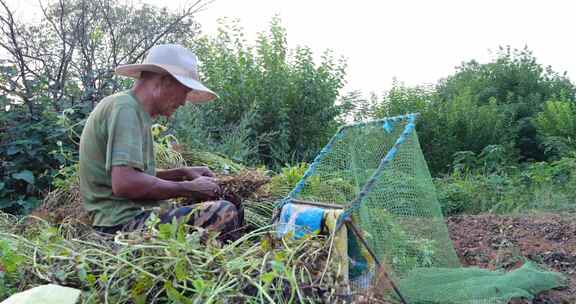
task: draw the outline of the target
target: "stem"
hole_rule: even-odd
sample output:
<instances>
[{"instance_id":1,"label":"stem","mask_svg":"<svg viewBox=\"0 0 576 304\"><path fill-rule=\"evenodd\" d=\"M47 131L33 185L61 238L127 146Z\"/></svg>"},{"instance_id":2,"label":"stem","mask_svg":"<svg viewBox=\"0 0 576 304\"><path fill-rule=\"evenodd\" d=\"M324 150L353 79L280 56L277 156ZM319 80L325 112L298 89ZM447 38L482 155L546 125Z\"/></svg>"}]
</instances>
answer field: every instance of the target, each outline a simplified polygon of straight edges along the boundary
<instances>
[{"instance_id":1,"label":"stem","mask_svg":"<svg viewBox=\"0 0 576 304\"><path fill-rule=\"evenodd\" d=\"M262 274L264 274L267 257L269 256L270 252L266 252L266 253L263 258L262 264L260 270L259 283L261 286L262 282ZM261 303L263 302L262 295L261 293L260 295L260 299Z\"/></svg>"},{"instance_id":2,"label":"stem","mask_svg":"<svg viewBox=\"0 0 576 304\"><path fill-rule=\"evenodd\" d=\"M242 274L242 276L246 279L264 295L270 303L276 303L266 292L262 287L262 286L253 281L252 278L251 278L245 274Z\"/></svg>"},{"instance_id":3,"label":"stem","mask_svg":"<svg viewBox=\"0 0 576 304\"><path fill-rule=\"evenodd\" d=\"M164 282L165 280L155 275L128 261L118 256L113 255L107 252L101 251L99 252L101 254L117 260L123 263L128 266L132 267L132 268L141 272L157 280ZM90 249L84 252L85 253L89 251L93 251L95 249Z\"/></svg>"}]
</instances>

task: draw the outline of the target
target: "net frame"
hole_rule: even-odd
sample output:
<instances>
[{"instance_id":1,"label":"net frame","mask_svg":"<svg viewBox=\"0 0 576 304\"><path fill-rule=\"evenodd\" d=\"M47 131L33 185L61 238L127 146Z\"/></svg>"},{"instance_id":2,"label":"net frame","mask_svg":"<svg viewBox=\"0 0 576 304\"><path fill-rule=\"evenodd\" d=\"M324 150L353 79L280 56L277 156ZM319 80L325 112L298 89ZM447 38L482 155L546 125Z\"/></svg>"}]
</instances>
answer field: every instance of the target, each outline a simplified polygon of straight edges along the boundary
<instances>
[{"instance_id":1,"label":"net frame","mask_svg":"<svg viewBox=\"0 0 576 304\"><path fill-rule=\"evenodd\" d=\"M295 201L300 202L296 198L302 191L310 177L314 174L317 168L320 163L332 149L333 145L344 136L345 130L360 126L382 124L383 130L388 131L392 128L392 124L404 120L408 121L403 131L392 147L387 153L364 186L355 199L347 205L343 206L346 209L339 220L341 226L344 219L350 219L352 213L360 208L362 202L366 196L374 186L375 182L382 173L387 164L391 162L395 157L398 151L399 146L405 142L407 137L411 135L415 129L415 123L419 113L412 113L365 122L349 124L341 127L317 155L313 161L309 166L300 180L287 196L281 200L276 205L276 209L279 210L286 204ZM343 207L335 204L327 204L319 202L305 202L325 207L341 208Z\"/></svg>"},{"instance_id":2,"label":"net frame","mask_svg":"<svg viewBox=\"0 0 576 304\"><path fill-rule=\"evenodd\" d=\"M317 155L300 180L288 195L276 203L275 220L285 204L294 203L306 204L323 208L345 209L338 218L338 226L346 226L349 235L354 234L361 245L370 252L379 267L383 263L386 269L379 268L365 268L360 276L349 286L356 292L377 286L383 275L402 303L415 303L490 304L505 303L515 297L527 297L538 292L563 285L563 275L543 270L528 262L521 269L508 273L492 272L475 268L463 268L456 254L448 233L428 168L421 150L414 126L418 115L414 113L342 126ZM391 137L396 139L393 144L389 143L375 147L385 150L385 154L377 154L368 161L361 159L358 168L363 169L376 167L369 176L364 172L357 173L356 168L346 169L337 162L339 157L353 157L353 153L348 154L341 146L348 144L351 150L362 150L370 145L355 145L361 138L343 142L355 128L375 130L374 126L379 127ZM314 176L326 179L333 177L329 170L346 170L360 186L352 199L341 201L334 198L327 204L324 200L308 201L299 199L314 181ZM430 245L435 251L434 261L424 266L412 260L400 267L382 255L385 250L391 255L402 256L394 245L401 244L390 240L408 241L412 245L419 241L431 241L432 245L424 243L423 247ZM384 221L386 227L378 227L378 223L362 224L373 220L380 207L391 205L400 210L383 210L392 214L392 219ZM367 239L363 236L363 232L372 230L391 234L384 237L380 235ZM404 255L414 259L414 252L405 251ZM400 233L389 230L397 226L401 227ZM372 144L382 138L370 138ZM380 156L377 166L374 160ZM351 135L362 137L361 133ZM382 186L396 189L382 189ZM349 256L350 262L357 263ZM403 125L400 133L398 125ZM401 183L413 185L407 187ZM407 246L403 250L412 249ZM335 146L338 151L332 151Z\"/></svg>"},{"instance_id":3,"label":"net frame","mask_svg":"<svg viewBox=\"0 0 576 304\"><path fill-rule=\"evenodd\" d=\"M354 234L361 244L372 257L375 262L378 269L383 269L380 260L377 255L366 241L360 229L356 226L352 220L352 214L360 209L363 201L373 188L384 169L396 156L399 148L415 130L415 124L418 113L409 114L369 121L350 124L341 127L317 155L314 160L309 166L301 179L285 198L279 201L276 207L275 218L286 204L291 203L306 204L323 208L344 209L337 221L336 232L345 224L349 231ZM342 139L347 131L351 129L371 125L382 125L382 132L391 133L394 124L405 120L406 124L401 133L374 170L368 180L363 184L361 189L353 200L346 204L331 204L319 202L302 201L295 199L302 191L311 176L313 176L322 160L330 153L335 143ZM403 304L407 303L399 290L393 280L386 271L380 270L380 273L392 288ZM355 286L355 289L362 288L362 286Z\"/></svg>"}]
</instances>

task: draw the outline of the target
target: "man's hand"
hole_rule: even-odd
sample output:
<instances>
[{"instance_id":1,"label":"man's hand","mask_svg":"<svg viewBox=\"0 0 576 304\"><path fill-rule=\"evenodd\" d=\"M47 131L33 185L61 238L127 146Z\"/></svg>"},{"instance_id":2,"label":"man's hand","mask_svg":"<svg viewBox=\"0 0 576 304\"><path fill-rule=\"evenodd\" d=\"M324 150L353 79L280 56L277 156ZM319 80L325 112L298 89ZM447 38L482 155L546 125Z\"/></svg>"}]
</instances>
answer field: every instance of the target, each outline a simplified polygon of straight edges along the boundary
<instances>
[{"instance_id":1,"label":"man's hand","mask_svg":"<svg viewBox=\"0 0 576 304\"><path fill-rule=\"evenodd\" d=\"M189 180L194 180L200 177L213 177L215 176L213 172L207 167L202 166L198 166L196 167L190 167L182 168L184 175L185 178Z\"/></svg>"},{"instance_id":2,"label":"man's hand","mask_svg":"<svg viewBox=\"0 0 576 304\"><path fill-rule=\"evenodd\" d=\"M188 192L187 196L195 199L202 200L209 200L218 198L220 189L213 178L204 176L201 176L191 181L187 181L181 182Z\"/></svg>"},{"instance_id":3,"label":"man's hand","mask_svg":"<svg viewBox=\"0 0 576 304\"><path fill-rule=\"evenodd\" d=\"M112 169L112 191L115 196L127 198L133 200L161 200L179 197L190 197L196 200L209 200L218 198L220 190L213 177L200 176L191 181L177 181L164 179L147 174L127 166L114 166ZM162 171L164 176L176 173L178 169Z\"/></svg>"}]
</instances>

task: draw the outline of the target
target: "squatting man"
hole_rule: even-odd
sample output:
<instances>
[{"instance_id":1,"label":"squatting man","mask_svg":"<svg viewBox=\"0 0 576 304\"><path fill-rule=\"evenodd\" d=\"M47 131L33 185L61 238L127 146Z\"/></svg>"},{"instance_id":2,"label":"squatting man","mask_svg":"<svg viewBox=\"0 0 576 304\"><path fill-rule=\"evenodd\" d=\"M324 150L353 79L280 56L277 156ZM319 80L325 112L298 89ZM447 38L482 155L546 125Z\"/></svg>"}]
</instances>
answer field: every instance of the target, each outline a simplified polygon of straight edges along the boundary
<instances>
[{"instance_id":1,"label":"squatting man","mask_svg":"<svg viewBox=\"0 0 576 304\"><path fill-rule=\"evenodd\" d=\"M220 188L214 181L214 174L207 167L190 167L157 171L155 166L154 149L151 127L153 119L159 116L169 117L187 101L198 104L214 100L218 96L199 81L197 58L191 51L179 45L169 44L152 47L142 64L120 65L115 70L115 74L136 79L132 89L106 97L99 102L88 118L80 139L80 188L84 206L88 212L94 228L100 232L113 234L119 231L131 231L143 228L152 214L151 207L157 206L163 200L180 197L187 197L202 203L191 206L173 208L159 214L160 222L165 223L177 219L187 219L189 224L220 232L220 239L233 239L242 221L241 214L234 204L224 200L216 200Z\"/></svg>"}]
</instances>

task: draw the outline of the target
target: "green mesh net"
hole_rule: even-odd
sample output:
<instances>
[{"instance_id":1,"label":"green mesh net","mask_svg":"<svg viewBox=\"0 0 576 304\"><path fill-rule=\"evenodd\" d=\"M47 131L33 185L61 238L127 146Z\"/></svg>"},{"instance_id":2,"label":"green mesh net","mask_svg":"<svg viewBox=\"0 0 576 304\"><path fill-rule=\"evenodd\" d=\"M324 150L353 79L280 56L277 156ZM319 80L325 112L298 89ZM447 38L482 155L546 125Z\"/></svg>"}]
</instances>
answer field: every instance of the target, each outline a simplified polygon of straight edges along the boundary
<instances>
[{"instance_id":1,"label":"green mesh net","mask_svg":"<svg viewBox=\"0 0 576 304\"><path fill-rule=\"evenodd\" d=\"M382 282L382 268L397 288L396 294L390 287L388 292L398 297L400 293L406 303L507 303L511 298L520 297L531 298L535 293L563 285L563 277L556 273L544 271L528 263L518 270L507 273L493 272L475 268L462 268L449 237L429 171L421 150L415 130L416 115L412 114L370 122L350 125L341 128L314 160L303 178L288 196L278 204L283 212L294 203L312 203L312 209L343 208L337 223L341 226L344 221L352 223L360 233L360 237L349 230L347 243L349 264L349 282L352 290L367 290ZM310 219L304 218L301 222L305 223ZM374 260L367 254L372 253ZM291 223L298 225L298 220Z\"/></svg>"}]
</instances>

